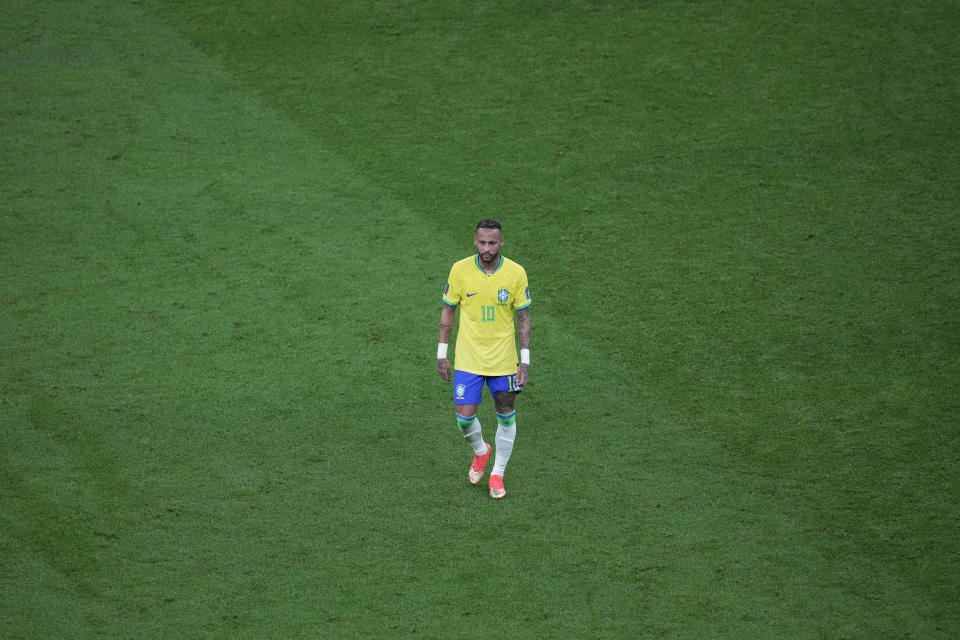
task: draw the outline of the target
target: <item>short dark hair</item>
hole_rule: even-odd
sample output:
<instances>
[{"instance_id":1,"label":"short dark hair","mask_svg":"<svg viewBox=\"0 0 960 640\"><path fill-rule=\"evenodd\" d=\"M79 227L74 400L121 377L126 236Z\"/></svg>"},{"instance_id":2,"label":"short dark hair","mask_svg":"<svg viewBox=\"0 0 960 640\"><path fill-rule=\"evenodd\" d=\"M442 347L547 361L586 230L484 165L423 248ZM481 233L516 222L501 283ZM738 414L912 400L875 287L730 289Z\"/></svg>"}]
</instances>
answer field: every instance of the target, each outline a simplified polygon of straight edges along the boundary
<instances>
[{"instance_id":1,"label":"short dark hair","mask_svg":"<svg viewBox=\"0 0 960 640\"><path fill-rule=\"evenodd\" d=\"M502 230L501 224L498 220L490 218L485 218L480 221L477 225L476 230L483 228L488 229L493 229Z\"/></svg>"}]
</instances>

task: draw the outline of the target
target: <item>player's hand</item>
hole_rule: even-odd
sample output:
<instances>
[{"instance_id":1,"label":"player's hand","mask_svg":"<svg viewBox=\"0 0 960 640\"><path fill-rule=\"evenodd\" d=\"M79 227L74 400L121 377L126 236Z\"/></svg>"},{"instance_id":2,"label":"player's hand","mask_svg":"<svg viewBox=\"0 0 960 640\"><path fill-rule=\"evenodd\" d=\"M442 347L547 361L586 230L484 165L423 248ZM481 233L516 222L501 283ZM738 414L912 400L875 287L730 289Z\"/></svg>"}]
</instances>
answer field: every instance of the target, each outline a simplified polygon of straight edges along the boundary
<instances>
[{"instance_id":1,"label":"player's hand","mask_svg":"<svg viewBox=\"0 0 960 640\"><path fill-rule=\"evenodd\" d=\"M529 378L529 364L518 364L517 375L517 384L522 387L526 384Z\"/></svg>"},{"instance_id":2,"label":"player's hand","mask_svg":"<svg viewBox=\"0 0 960 640\"><path fill-rule=\"evenodd\" d=\"M449 361L447 358L437 359L437 371L441 378L446 381L451 381L451 366Z\"/></svg>"}]
</instances>

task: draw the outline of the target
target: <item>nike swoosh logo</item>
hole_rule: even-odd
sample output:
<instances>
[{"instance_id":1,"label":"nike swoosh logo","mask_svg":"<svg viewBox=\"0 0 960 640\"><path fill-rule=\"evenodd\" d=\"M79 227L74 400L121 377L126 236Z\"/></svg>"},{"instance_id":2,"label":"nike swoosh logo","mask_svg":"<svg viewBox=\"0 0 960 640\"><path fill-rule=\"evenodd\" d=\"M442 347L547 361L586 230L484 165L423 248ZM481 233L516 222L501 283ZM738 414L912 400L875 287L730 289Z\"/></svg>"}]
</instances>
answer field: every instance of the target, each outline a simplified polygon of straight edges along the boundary
<instances>
[{"instance_id":1,"label":"nike swoosh logo","mask_svg":"<svg viewBox=\"0 0 960 640\"><path fill-rule=\"evenodd\" d=\"M477 295L477 293L468 293L467 292L466 297L471 297Z\"/></svg>"}]
</instances>

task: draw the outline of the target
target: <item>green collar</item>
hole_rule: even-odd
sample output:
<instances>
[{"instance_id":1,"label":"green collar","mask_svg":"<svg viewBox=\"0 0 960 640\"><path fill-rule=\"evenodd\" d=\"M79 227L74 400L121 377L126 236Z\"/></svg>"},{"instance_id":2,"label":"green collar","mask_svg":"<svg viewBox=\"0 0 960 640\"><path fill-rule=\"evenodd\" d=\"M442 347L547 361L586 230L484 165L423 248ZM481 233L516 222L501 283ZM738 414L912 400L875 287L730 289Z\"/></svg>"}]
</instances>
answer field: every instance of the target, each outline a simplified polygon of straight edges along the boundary
<instances>
[{"instance_id":1,"label":"green collar","mask_svg":"<svg viewBox=\"0 0 960 640\"><path fill-rule=\"evenodd\" d=\"M475 257L475 263L478 269L486 275L491 275L496 272L502 267L504 259L502 255L499 256L500 260L496 268L489 274L484 270L479 261L479 253Z\"/></svg>"}]
</instances>

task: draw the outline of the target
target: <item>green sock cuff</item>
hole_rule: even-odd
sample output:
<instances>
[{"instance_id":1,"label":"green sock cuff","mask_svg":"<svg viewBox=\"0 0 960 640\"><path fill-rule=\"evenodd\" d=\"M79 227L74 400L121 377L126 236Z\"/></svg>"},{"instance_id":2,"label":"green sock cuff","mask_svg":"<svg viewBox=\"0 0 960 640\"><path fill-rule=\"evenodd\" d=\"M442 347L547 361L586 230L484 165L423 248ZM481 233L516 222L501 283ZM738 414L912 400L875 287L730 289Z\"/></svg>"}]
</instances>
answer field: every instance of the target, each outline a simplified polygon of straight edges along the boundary
<instances>
[{"instance_id":1,"label":"green sock cuff","mask_svg":"<svg viewBox=\"0 0 960 640\"><path fill-rule=\"evenodd\" d=\"M499 425L505 427L511 427L515 425L516 419L516 412L514 411L506 415L496 413Z\"/></svg>"},{"instance_id":2,"label":"green sock cuff","mask_svg":"<svg viewBox=\"0 0 960 640\"><path fill-rule=\"evenodd\" d=\"M461 430L465 430L469 428L475 422L475 417L466 418L457 414L457 419L458 425Z\"/></svg>"}]
</instances>

